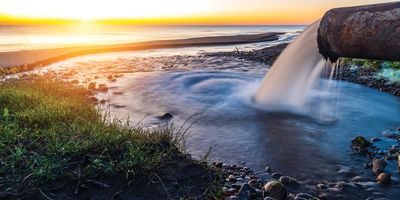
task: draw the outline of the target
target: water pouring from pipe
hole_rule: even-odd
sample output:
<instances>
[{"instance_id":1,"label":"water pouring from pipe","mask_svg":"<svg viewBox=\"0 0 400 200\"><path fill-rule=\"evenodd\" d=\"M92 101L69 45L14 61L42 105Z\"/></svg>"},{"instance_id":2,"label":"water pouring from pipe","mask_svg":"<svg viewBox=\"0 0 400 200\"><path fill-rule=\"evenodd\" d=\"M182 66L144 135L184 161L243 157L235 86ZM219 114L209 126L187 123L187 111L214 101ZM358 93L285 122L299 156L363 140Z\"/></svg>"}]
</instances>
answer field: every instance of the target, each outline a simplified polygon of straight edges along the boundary
<instances>
[{"instance_id":1,"label":"water pouring from pipe","mask_svg":"<svg viewBox=\"0 0 400 200\"><path fill-rule=\"evenodd\" d=\"M260 87L257 92L254 100L268 109L283 109L292 108L301 109L310 91L315 83L319 79L320 75L326 64L325 60L319 52L317 42L317 34L320 21L318 20L311 25L302 33L285 49L272 66L262 82Z\"/></svg>"}]
</instances>

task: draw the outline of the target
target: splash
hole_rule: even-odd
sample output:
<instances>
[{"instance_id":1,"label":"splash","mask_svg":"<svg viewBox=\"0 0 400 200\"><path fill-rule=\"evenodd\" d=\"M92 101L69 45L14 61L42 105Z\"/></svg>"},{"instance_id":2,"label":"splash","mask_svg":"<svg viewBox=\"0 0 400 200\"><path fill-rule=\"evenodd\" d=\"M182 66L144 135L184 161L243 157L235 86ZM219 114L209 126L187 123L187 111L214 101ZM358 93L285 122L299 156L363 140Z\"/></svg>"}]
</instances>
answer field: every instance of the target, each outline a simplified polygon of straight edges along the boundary
<instances>
[{"instance_id":1,"label":"splash","mask_svg":"<svg viewBox=\"0 0 400 200\"><path fill-rule=\"evenodd\" d=\"M320 23L319 19L311 25L285 49L275 62L263 80L260 87L257 92L255 97L255 101L269 109L296 108L302 108L305 102L307 96L315 83L319 78L322 71L326 65L326 61L320 54L318 50L317 39L317 31Z\"/></svg>"}]
</instances>

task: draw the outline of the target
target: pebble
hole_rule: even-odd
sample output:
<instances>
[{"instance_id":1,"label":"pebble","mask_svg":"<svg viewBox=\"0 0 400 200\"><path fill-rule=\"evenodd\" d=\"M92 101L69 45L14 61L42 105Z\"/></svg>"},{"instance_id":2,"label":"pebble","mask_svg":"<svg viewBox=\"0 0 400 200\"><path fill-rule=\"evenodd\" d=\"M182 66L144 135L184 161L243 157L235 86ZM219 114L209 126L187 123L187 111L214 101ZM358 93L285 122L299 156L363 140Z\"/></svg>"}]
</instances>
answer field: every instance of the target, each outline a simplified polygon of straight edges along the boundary
<instances>
[{"instance_id":1,"label":"pebble","mask_svg":"<svg viewBox=\"0 0 400 200\"><path fill-rule=\"evenodd\" d=\"M235 176L231 174L231 175L228 176L228 180L229 182L233 182L233 183L237 181L236 177Z\"/></svg>"},{"instance_id":2,"label":"pebble","mask_svg":"<svg viewBox=\"0 0 400 200\"><path fill-rule=\"evenodd\" d=\"M377 178L378 179L376 179L378 183L383 184L390 184L391 182L391 178L390 174L384 173L380 173Z\"/></svg>"},{"instance_id":3,"label":"pebble","mask_svg":"<svg viewBox=\"0 0 400 200\"><path fill-rule=\"evenodd\" d=\"M270 173L272 171L270 167L267 166L265 169L267 173Z\"/></svg>"},{"instance_id":4,"label":"pebble","mask_svg":"<svg viewBox=\"0 0 400 200\"><path fill-rule=\"evenodd\" d=\"M317 188L320 189L327 189L328 187L328 186L322 183L318 183L320 184L317 184Z\"/></svg>"},{"instance_id":5,"label":"pebble","mask_svg":"<svg viewBox=\"0 0 400 200\"><path fill-rule=\"evenodd\" d=\"M266 195L271 197L277 200L282 200L286 199L287 195L287 191L285 187L281 182L277 181L270 181L264 185L263 189Z\"/></svg>"},{"instance_id":6,"label":"pebble","mask_svg":"<svg viewBox=\"0 0 400 200\"><path fill-rule=\"evenodd\" d=\"M172 114L167 112L168 113L165 113L159 116L158 118L164 120L170 119L174 117L173 116Z\"/></svg>"},{"instance_id":7,"label":"pebble","mask_svg":"<svg viewBox=\"0 0 400 200\"><path fill-rule=\"evenodd\" d=\"M399 154L397 158L398 162L398 168L400 171L400 156Z\"/></svg>"},{"instance_id":8,"label":"pebble","mask_svg":"<svg viewBox=\"0 0 400 200\"><path fill-rule=\"evenodd\" d=\"M282 175L280 173L276 172L272 174L271 177L275 179L279 179Z\"/></svg>"},{"instance_id":9,"label":"pebble","mask_svg":"<svg viewBox=\"0 0 400 200\"><path fill-rule=\"evenodd\" d=\"M286 186L299 186L300 184L297 179L287 176L282 176L279 178L280 179L278 180Z\"/></svg>"},{"instance_id":10,"label":"pebble","mask_svg":"<svg viewBox=\"0 0 400 200\"><path fill-rule=\"evenodd\" d=\"M252 199L250 198L258 195L257 194L257 193L254 188L253 188L248 184L244 183L246 184L243 184L238 193L238 196L240 200Z\"/></svg>"},{"instance_id":11,"label":"pebble","mask_svg":"<svg viewBox=\"0 0 400 200\"><path fill-rule=\"evenodd\" d=\"M92 82L88 84L88 89L91 90L95 90L96 88L96 83L94 82Z\"/></svg>"},{"instance_id":12,"label":"pebble","mask_svg":"<svg viewBox=\"0 0 400 200\"><path fill-rule=\"evenodd\" d=\"M226 199L227 200L238 200L240 199L236 196L231 196Z\"/></svg>"},{"instance_id":13,"label":"pebble","mask_svg":"<svg viewBox=\"0 0 400 200\"><path fill-rule=\"evenodd\" d=\"M250 186L255 187L253 186L257 185L257 180L255 179L251 179L248 183Z\"/></svg>"},{"instance_id":14,"label":"pebble","mask_svg":"<svg viewBox=\"0 0 400 200\"><path fill-rule=\"evenodd\" d=\"M318 199L309 194L305 193L300 193L298 194L297 194L295 198L298 199L313 200L314 200Z\"/></svg>"},{"instance_id":15,"label":"pebble","mask_svg":"<svg viewBox=\"0 0 400 200\"><path fill-rule=\"evenodd\" d=\"M377 175L383 172L385 168L386 164L385 160L383 159L374 158L373 160L372 169L373 167L373 172L376 176Z\"/></svg>"},{"instance_id":16,"label":"pebble","mask_svg":"<svg viewBox=\"0 0 400 200\"><path fill-rule=\"evenodd\" d=\"M355 150L359 152L363 152L366 151L366 150L370 145L371 147L371 143L366 139L362 136L359 136L355 137L352 141L352 148Z\"/></svg>"},{"instance_id":17,"label":"pebble","mask_svg":"<svg viewBox=\"0 0 400 200\"><path fill-rule=\"evenodd\" d=\"M374 142L383 141L379 138L375 138L377 137L373 138L372 137L371 142Z\"/></svg>"}]
</instances>

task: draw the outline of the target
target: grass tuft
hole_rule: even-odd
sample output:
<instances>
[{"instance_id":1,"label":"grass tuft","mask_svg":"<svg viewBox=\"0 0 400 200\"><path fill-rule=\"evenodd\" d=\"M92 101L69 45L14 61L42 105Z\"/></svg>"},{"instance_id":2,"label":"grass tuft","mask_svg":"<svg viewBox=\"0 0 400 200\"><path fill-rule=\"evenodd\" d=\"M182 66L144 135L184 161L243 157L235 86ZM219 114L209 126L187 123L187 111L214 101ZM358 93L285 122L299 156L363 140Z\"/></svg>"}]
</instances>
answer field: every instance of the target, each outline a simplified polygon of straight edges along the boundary
<instances>
[{"instance_id":1,"label":"grass tuft","mask_svg":"<svg viewBox=\"0 0 400 200\"><path fill-rule=\"evenodd\" d=\"M185 134L183 130L172 127L161 130L147 130L132 126L127 122L119 120L109 120L97 110L91 98L91 93L86 89L77 87L65 82L53 80L49 77L30 76L19 79L11 80L0 83L0 178L5 179L5 185L11 188L26 186L38 187L43 184L58 180L74 181L107 175L124 174L127 182L132 181L135 177L155 175L165 163L171 162L174 156L182 153L181 144Z\"/></svg>"}]
</instances>

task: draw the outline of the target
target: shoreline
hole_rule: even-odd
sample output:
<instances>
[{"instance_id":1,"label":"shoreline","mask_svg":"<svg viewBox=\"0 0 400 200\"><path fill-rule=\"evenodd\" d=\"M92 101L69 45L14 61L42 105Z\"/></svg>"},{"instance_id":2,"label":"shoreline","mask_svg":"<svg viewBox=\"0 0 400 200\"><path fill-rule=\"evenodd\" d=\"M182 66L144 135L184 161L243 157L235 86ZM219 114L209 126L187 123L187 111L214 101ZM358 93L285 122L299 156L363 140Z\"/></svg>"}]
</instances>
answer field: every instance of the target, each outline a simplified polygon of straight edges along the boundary
<instances>
[{"instance_id":1,"label":"shoreline","mask_svg":"<svg viewBox=\"0 0 400 200\"><path fill-rule=\"evenodd\" d=\"M285 34L278 32L267 32L267 33L243 35L224 36L202 37L197 37L181 39L163 40L157 40L142 42L116 44L67 47L46 49L32 50L27 50L8 52L0 52L0 68L25 67L24 71L32 69L37 66L42 66L46 65L69 58L85 55L97 53L113 52L122 51L143 50L159 48L175 48L197 46L231 45L236 44L254 43L272 41L279 39L278 35Z\"/></svg>"}]
</instances>

